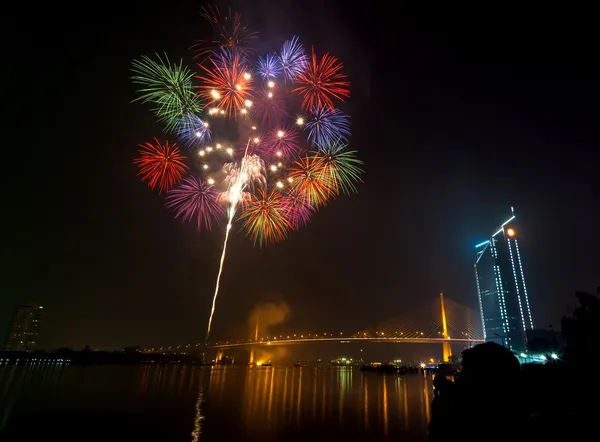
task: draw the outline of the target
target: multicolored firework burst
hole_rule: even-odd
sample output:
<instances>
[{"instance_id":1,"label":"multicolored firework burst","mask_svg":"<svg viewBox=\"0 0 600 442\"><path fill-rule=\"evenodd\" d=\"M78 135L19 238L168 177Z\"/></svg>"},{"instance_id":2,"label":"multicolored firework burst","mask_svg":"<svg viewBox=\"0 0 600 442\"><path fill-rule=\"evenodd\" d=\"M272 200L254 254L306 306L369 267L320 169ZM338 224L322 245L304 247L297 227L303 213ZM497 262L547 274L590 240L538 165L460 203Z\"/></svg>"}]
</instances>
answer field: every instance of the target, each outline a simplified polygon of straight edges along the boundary
<instances>
[{"instance_id":1,"label":"multicolored firework burst","mask_svg":"<svg viewBox=\"0 0 600 442\"><path fill-rule=\"evenodd\" d=\"M315 208L325 205L328 200L339 193L334 183L325 172L325 162L323 157L317 154L311 154L296 160L290 169L289 177L291 178L290 188L292 193L298 195L306 204Z\"/></svg>"},{"instance_id":2,"label":"multicolored firework burst","mask_svg":"<svg viewBox=\"0 0 600 442\"><path fill-rule=\"evenodd\" d=\"M138 165L139 171L138 176L141 176L142 181L148 181L149 188L154 189L158 184L159 194L167 191L181 180L184 175L189 168L185 163L186 157L180 154L180 150L176 143L169 144L167 140L163 145L155 138L153 143L149 142L139 145L139 149L140 156L134 160L134 164Z\"/></svg>"},{"instance_id":3,"label":"multicolored firework burst","mask_svg":"<svg viewBox=\"0 0 600 442\"><path fill-rule=\"evenodd\" d=\"M261 189L257 195L252 195L250 200L242 211L240 217L243 222L243 226L251 237L260 245L285 239L288 231L293 225L290 218L291 214L288 205L288 199L275 190L270 191L267 195L267 190Z\"/></svg>"},{"instance_id":4,"label":"multicolored firework burst","mask_svg":"<svg viewBox=\"0 0 600 442\"><path fill-rule=\"evenodd\" d=\"M312 51L312 58L297 75L297 82L301 85L293 90L303 96L302 108L306 110L326 107L332 110L334 109L332 97L343 101L350 96L349 82L345 80L347 76L340 72L344 65L337 58L325 53L319 62L317 59L316 54L313 46Z\"/></svg>"},{"instance_id":5,"label":"multicolored firework burst","mask_svg":"<svg viewBox=\"0 0 600 442\"><path fill-rule=\"evenodd\" d=\"M355 152L346 150L350 134L350 117L335 106L349 97L349 84L338 59L326 53L319 61L313 47L311 59L307 57L297 35L285 41L279 53L269 52L259 57L250 45L257 35L242 24L240 14L230 12L223 16L215 6L203 9L203 15L213 27L216 35L195 45L196 55L201 58L197 76L181 62L173 64L166 57L154 59L145 57L133 62L133 82L140 86L137 100L148 104L169 133L190 150L189 158L184 157L175 143L154 141L140 146L140 157L135 160L141 178L153 189L157 186L160 193L167 192L166 204L179 220L194 222L199 230L207 230L224 218L224 239L207 330L207 340L210 333L230 236L234 226L239 225L258 247L284 240L290 232L308 224L317 211L338 195L355 192L362 173L362 164ZM194 172L184 178L190 167Z\"/></svg>"}]
</instances>

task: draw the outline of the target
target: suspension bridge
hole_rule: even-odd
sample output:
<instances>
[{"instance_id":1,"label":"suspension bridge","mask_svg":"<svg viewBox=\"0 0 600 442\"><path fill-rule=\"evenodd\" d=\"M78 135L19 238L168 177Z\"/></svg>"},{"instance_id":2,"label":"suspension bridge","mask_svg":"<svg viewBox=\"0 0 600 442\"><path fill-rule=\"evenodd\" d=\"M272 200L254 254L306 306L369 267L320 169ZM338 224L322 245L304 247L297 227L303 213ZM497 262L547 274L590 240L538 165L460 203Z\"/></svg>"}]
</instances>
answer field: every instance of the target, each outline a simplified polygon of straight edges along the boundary
<instances>
[{"instance_id":1,"label":"suspension bridge","mask_svg":"<svg viewBox=\"0 0 600 442\"><path fill-rule=\"evenodd\" d=\"M258 346L276 346L301 344L313 342L330 342L349 343L353 342L442 344L443 350L444 361L452 354L450 344L455 343L472 344L484 342L481 319L476 311L447 298L441 293L439 297L418 307L386 321L374 327L364 329L348 335L341 333L302 333L259 336L259 324L257 323L254 337L237 340L219 341L209 347L217 350L217 361L223 357L224 350L230 348L251 347L250 359L253 363L253 349Z\"/></svg>"},{"instance_id":2,"label":"suspension bridge","mask_svg":"<svg viewBox=\"0 0 600 442\"><path fill-rule=\"evenodd\" d=\"M356 342L391 343L441 344L445 361L452 353L450 345L455 342L470 345L484 342L480 313L441 295L421 304L414 308L377 325L348 334L340 333L288 333L276 335L259 336L259 323L255 325L254 336L235 340L220 340L206 346L202 344L189 344L147 349L143 351L182 354L191 354L201 348L211 348L217 351L216 361L222 360L225 349L245 347L250 349L250 361L253 362L254 349L263 346L279 346L323 342L351 343Z\"/></svg>"}]
</instances>

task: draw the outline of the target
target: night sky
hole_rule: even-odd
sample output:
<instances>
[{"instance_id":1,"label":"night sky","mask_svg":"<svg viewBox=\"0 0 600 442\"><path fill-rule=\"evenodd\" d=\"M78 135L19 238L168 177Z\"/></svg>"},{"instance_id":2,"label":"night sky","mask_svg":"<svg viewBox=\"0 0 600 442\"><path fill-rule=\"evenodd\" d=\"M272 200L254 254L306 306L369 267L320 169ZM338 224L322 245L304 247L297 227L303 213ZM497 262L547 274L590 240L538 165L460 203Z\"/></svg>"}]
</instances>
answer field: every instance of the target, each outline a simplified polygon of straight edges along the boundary
<instances>
[{"instance_id":1,"label":"night sky","mask_svg":"<svg viewBox=\"0 0 600 442\"><path fill-rule=\"evenodd\" d=\"M216 339L246 335L248 313L260 301L285 300L293 312L284 330L353 332L403 312L443 291L450 298L477 309L474 274L475 244L487 239L515 208L520 224L521 246L535 323L543 328L574 308L576 290L594 291L600 283L598 105L597 29L586 12L482 9L419 11L383 9L367 2L262 0L235 5L261 36L259 50L278 50L285 39L295 34L322 53L328 51L343 60L352 85L352 98L342 108L353 116L351 146L359 150L367 172L356 196L336 199L284 242L258 250L242 231L231 239L213 331ZM3 333L17 302L39 302L47 310L42 347L111 347L200 342L204 337L225 224L209 232L198 233L193 225L174 220L163 199L138 180L133 162L139 144L163 134L146 106L130 102L135 96L129 70L132 58L164 51L193 67L191 45L209 32L199 14L201 3L122 2L109 7L99 3L88 12L54 4L6 17L3 80L3 224L0 329Z\"/></svg>"}]
</instances>

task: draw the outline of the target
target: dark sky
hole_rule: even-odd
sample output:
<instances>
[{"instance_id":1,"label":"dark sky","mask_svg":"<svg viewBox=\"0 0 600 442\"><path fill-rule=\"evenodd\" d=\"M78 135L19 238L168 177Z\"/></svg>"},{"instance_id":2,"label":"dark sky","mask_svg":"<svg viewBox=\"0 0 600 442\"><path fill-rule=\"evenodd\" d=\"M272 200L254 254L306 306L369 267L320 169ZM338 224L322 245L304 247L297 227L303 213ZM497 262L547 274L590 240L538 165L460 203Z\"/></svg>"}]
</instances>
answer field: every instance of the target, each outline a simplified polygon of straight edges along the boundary
<instances>
[{"instance_id":1,"label":"dark sky","mask_svg":"<svg viewBox=\"0 0 600 442\"><path fill-rule=\"evenodd\" d=\"M257 250L241 232L231 240L214 327L214 337L234 337L245 331L248 313L257 302L274 299L286 300L294 313L286 329L350 332L376 324L442 292L457 301L477 309L473 269L474 245L490 236L514 206L520 221L522 250L535 322L544 327L572 309L575 290L593 291L600 282L598 108L597 30L587 11L487 9L418 11L371 8L364 2L255 1L238 3L248 22L261 33L260 48L276 50L292 34L344 60L354 95L344 109L353 116L352 144L365 162L366 175L356 197L336 199L285 242ZM189 46L208 32L199 15L200 5L171 2L123 2L113 5L99 4L86 13L57 6L18 12L6 18L3 93L3 227L0 330L4 330L17 302L40 302L47 309L43 346L106 347L135 344L154 345L203 340L225 226L202 233L173 219L162 198L138 180L133 162L138 145L162 133L151 114L141 104L129 104L135 95L129 79L131 59L161 51L192 64Z\"/></svg>"}]
</instances>

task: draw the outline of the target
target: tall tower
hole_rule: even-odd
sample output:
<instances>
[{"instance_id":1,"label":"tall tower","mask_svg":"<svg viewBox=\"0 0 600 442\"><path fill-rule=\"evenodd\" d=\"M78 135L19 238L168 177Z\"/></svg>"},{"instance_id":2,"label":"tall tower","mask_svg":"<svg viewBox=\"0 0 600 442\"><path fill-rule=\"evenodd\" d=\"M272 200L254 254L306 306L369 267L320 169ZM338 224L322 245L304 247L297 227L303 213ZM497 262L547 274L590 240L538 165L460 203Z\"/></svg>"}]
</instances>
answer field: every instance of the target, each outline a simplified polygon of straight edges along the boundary
<instances>
[{"instance_id":1,"label":"tall tower","mask_svg":"<svg viewBox=\"0 0 600 442\"><path fill-rule=\"evenodd\" d=\"M37 340L41 326L40 322L42 318L43 307L33 304L20 304L17 308L4 348L6 351L31 351L35 349L37 344Z\"/></svg>"},{"instance_id":2,"label":"tall tower","mask_svg":"<svg viewBox=\"0 0 600 442\"><path fill-rule=\"evenodd\" d=\"M477 257L474 265L479 303L482 319L484 337L487 342L496 342L516 352L526 350L526 330L534 328L519 246L519 230L516 225L516 217L511 206L512 216L502 224L498 230L488 240L476 245Z\"/></svg>"},{"instance_id":3,"label":"tall tower","mask_svg":"<svg viewBox=\"0 0 600 442\"><path fill-rule=\"evenodd\" d=\"M449 362L449 359L452 354L451 346L449 341L446 341L451 338L448 336L447 325L446 313L443 295L443 293L440 293L441 310L441 314L443 335L444 340L442 344L443 348L443 362Z\"/></svg>"}]
</instances>

